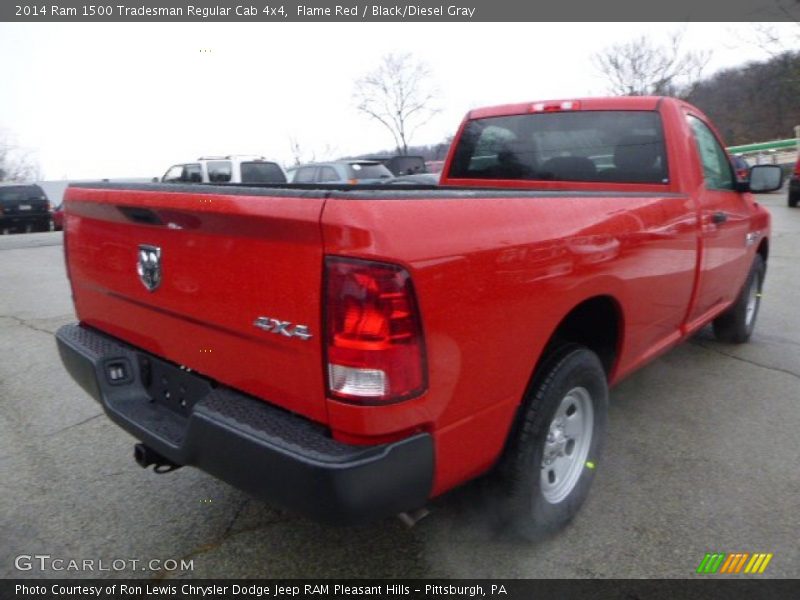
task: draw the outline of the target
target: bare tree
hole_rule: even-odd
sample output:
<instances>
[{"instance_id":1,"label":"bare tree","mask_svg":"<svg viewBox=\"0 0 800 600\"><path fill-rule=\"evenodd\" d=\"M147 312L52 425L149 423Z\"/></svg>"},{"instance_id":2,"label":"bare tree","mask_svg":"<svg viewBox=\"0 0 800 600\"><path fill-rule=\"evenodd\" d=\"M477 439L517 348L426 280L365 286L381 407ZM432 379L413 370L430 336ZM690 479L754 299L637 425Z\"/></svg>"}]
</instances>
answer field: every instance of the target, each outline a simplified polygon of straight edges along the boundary
<instances>
[{"instance_id":1,"label":"bare tree","mask_svg":"<svg viewBox=\"0 0 800 600\"><path fill-rule=\"evenodd\" d=\"M682 46L683 32L677 32L670 35L669 39L665 45L656 44L643 36L625 43L613 45L594 55L593 60L596 68L607 78L610 92L616 95L667 95L684 96L689 93L701 75L711 56L709 51L683 51Z\"/></svg>"},{"instance_id":2,"label":"bare tree","mask_svg":"<svg viewBox=\"0 0 800 600\"><path fill-rule=\"evenodd\" d=\"M415 60L411 54L390 54L382 57L380 64L376 69L356 81L353 94L357 109L380 123L391 132L398 154L407 154L409 145L414 133L441 110L435 106L438 90L434 84L430 70L423 62Z\"/></svg>"},{"instance_id":3,"label":"bare tree","mask_svg":"<svg viewBox=\"0 0 800 600\"><path fill-rule=\"evenodd\" d=\"M0 130L0 181L9 181L13 182L28 181L38 179L40 174L39 167L35 160L32 157L30 152L18 146L11 135L6 131Z\"/></svg>"},{"instance_id":4,"label":"bare tree","mask_svg":"<svg viewBox=\"0 0 800 600\"><path fill-rule=\"evenodd\" d=\"M290 136L289 139L293 163L296 166L308 161L305 158L305 154L297 138ZM311 160L314 161L313 154Z\"/></svg>"},{"instance_id":5,"label":"bare tree","mask_svg":"<svg viewBox=\"0 0 800 600\"><path fill-rule=\"evenodd\" d=\"M296 166L304 163L333 160L338 153L338 146L326 142L319 152L313 149L309 151L306 146L302 145L296 137L290 135L289 141L293 164Z\"/></svg>"},{"instance_id":6,"label":"bare tree","mask_svg":"<svg viewBox=\"0 0 800 600\"><path fill-rule=\"evenodd\" d=\"M762 21L781 21L781 23L771 22L752 23L755 36L753 43L771 55L776 56L797 48L800 41L800 0L773 0L771 4L765 7L765 17Z\"/></svg>"}]
</instances>

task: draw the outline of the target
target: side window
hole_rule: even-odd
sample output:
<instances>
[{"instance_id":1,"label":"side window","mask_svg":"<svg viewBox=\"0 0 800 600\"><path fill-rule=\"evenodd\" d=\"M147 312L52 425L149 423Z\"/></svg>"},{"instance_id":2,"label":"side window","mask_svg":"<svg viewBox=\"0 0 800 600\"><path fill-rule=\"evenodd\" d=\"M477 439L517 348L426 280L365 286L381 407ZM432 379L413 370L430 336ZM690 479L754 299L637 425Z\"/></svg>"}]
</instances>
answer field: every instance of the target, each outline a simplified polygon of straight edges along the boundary
<instances>
[{"instance_id":1,"label":"side window","mask_svg":"<svg viewBox=\"0 0 800 600\"><path fill-rule=\"evenodd\" d=\"M693 131L696 144L703 168L706 188L721 190L734 190L734 180L728 156L708 126L696 117L689 115L687 119Z\"/></svg>"},{"instance_id":2,"label":"side window","mask_svg":"<svg viewBox=\"0 0 800 600\"><path fill-rule=\"evenodd\" d=\"M184 165L184 171L182 177L182 181L193 183L202 183L202 171L201 164L188 164Z\"/></svg>"},{"instance_id":3,"label":"side window","mask_svg":"<svg viewBox=\"0 0 800 600\"><path fill-rule=\"evenodd\" d=\"M318 178L319 182L325 183L326 182L335 182L339 180L339 178L336 172L333 168L329 167L321 167L320 172Z\"/></svg>"},{"instance_id":4,"label":"side window","mask_svg":"<svg viewBox=\"0 0 800 600\"><path fill-rule=\"evenodd\" d=\"M206 164L208 173L209 181L213 183L227 183L231 181L232 169L231 161L210 161Z\"/></svg>"},{"instance_id":5,"label":"side window","mask_svg":"<svg viewBox=\"0 0 800 600\"><path fill-rule=\"evenodd\" d=\"M168 170L162 178L162 182L173 183L181 182L184 168L184 165L174 165L168 169Z\"/></svg>"},{"instance_id":6,"label":"side window","mask_svg":"<svg viewBox=\"0 0 800 600\"><path fill-rule=\"evenodd\" d=\"M317 167L303 167L298 169L295 175L293 182L296 183L311 183L314 181L313 177Z\"/></svg>"}]
</instances>

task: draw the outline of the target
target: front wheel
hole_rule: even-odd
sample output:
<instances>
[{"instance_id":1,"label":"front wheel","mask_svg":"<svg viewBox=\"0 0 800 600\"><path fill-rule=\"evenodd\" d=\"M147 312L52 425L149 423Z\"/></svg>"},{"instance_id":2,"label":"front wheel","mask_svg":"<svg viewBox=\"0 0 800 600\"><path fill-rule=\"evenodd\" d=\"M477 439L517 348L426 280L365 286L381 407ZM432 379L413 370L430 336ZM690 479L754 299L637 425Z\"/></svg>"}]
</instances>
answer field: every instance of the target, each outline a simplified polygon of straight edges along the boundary
<instances>
[{"instance_id":1,"label":"front wheel","mask_svg":"<svg viewBox=\"0 0 800 600\"><path fill-rule=\"evenodd\" d=\"M716 338L722 342L739 344L747 342L752 335L760 306L764 279L766 270L766 265L760 254L756 254L750 271L743 287L735 303L727 310L713 321L713 330Z\"/></svg>"},{"instance_id":2,"label":"front wheel","mask_svg":"<svg viewBox=\"0 0 800 600\"><path fill-rule=\"evenodd\" d=\"M593 480L606 428L608 399L606 374L597 355L583 346L569 345L554 353L543 364L526 396L516 433L499 468L503 488L504 519L513 531L529 539L535 539L559 530L571 521L586 498Z\"/></svg>"}]
</instances>

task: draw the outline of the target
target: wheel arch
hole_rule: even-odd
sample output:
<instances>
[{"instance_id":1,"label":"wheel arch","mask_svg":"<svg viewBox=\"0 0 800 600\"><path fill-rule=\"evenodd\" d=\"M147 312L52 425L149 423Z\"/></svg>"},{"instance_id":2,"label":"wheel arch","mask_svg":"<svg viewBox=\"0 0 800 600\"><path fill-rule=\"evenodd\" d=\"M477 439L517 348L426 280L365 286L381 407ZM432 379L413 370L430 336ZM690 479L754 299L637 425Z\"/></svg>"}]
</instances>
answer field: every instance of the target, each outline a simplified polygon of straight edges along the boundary
<instances>
[{"instance_id":1,"label":"wheel arch","mask_svg":"<svg viewBox=\"0 0 800 600\"><path fill-rule=\"evenodd\" d=\"M609 379L617 364L624 336L624 316L622 307L616 298L610 295L597 295L585 299L573 306L562 318L551 334L535 366L531 380L545 359L561 345L572 343L585 346L597 354Z\"/></svg>"},{"instance_id":2,"label":"wheel arch","mask_svg":"<svg viewBox=\"0 0 800 600\"><path fill-rule=\"evenodd\" d=\"M624 315L622 307L618 300L610 295L596 295L583 299L566 312L551 333L549 338L535 362L524 394L521 398L517 414L507 435L505 448L502 455L508 452L509 444L516 436L520 423L520 418L526 407L526 399L531 397L531 391L537 386L549 363L559 358L561 349L566 350L574 344L585 346L597 354L606 373L607 380L611 380L618 363L624 336ZM591 326L594 319L596 326Z\"/></svg>"},{"instance_id":3,"label":"wheel arch","mask_svg":"<svg viewBox=\"0 0 800 600\"><path fill-rule=\"evenodd\" d=\"M757 251L757 254L761 255L762 258L765 264L767 263L769 252L769 239L766 237L764 237L759 244Z\"/></svg>"}]
</instances>

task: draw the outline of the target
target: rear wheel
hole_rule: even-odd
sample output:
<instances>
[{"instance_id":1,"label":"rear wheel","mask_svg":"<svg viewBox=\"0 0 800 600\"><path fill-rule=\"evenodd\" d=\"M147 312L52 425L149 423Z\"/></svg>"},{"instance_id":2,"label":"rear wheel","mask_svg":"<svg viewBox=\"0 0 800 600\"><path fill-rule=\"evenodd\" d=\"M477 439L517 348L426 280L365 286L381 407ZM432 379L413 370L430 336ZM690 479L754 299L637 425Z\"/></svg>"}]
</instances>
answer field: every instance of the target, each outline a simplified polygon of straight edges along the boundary
<instances>
[{"instance_id":1,"label":"rear wheel","mask_svg":"<svg viewBox=\"0 0 800 600\"><path fill-rule=\"evenodd\" d=\"M587 496L593 479L606 428L608 396L606 375L598 356L584 346L568 345L555 352L546 360L527 395L520 421L499 470L502 490L503 518L511 530L529 539L535 539L554 532L568 524L576 514Z\"/></svg>"},{"instance_id":2,"label":"rear wheel","mask_svg":"<svg viewBox=\"0 0 800 600\"><path fill-rule=\"evenodd\" d=\"M800 193L794 193L790 192L788 196L788 206L793 208L797 206L800 201Z\"/></svg>"},{"instance_id":3,"label":"rear wheel","mask_svg":"<svg viewBox=\"0 0 800 600\"><path fill-rule=\"evenodd\" d=\"M753 264L743 287L736 301L728 310L713 321L713 328L715 336L719 341L729 343L743 343L749 340L753 332L760 305L766 268L764 261L760 254L756 254Z\"/></svg>"}]
</instances>

